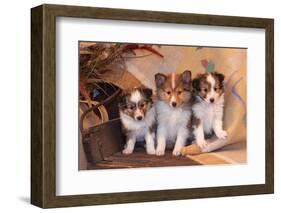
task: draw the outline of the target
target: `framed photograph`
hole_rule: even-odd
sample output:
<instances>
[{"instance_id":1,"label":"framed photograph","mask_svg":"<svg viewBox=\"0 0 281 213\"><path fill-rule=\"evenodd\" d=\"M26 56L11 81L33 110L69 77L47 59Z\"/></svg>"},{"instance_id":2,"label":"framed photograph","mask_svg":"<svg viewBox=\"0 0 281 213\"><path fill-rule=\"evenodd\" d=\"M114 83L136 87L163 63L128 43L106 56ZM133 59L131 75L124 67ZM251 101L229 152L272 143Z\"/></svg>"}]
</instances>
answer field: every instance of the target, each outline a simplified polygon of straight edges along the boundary
<instances>
[{"instance_id":1,"label":"framed photograph","mask_svg":"<svg viewBox=\"0 0 281 213\"><path fill-rule=\"evenodd\" d=\"M42 5L31 9L31 115L31 203L42 208L138 202L274 193L274 19L209 15L149 11L54 5Z\"/></svg>"}]
</instances>

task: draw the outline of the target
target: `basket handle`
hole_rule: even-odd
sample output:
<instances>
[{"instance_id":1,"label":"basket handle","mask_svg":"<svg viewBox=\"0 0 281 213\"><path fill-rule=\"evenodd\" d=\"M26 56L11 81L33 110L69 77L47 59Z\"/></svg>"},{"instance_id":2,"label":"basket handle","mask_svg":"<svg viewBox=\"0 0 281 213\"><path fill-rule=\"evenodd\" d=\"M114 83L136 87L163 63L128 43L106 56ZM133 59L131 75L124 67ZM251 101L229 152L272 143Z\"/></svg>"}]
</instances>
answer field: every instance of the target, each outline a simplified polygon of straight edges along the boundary
<instances>
[{"instance_id":1,"label":"basket handle","mask_svg":"<svg viewBox=\"0 0 281 213\"><path fill-rule=\"evenodd\" d=\"M81 115L80 122L80 130L83 135L84 129L84 124L83 126L84 120L85 118L88 113L96 109L102 105L105 105L109 103L117 96L121 93L121 89L119 87L113 94L113 95L110 96L98 104L94 106L93 106L82 113L84 114Z\"/></svg>"}]
</instances>

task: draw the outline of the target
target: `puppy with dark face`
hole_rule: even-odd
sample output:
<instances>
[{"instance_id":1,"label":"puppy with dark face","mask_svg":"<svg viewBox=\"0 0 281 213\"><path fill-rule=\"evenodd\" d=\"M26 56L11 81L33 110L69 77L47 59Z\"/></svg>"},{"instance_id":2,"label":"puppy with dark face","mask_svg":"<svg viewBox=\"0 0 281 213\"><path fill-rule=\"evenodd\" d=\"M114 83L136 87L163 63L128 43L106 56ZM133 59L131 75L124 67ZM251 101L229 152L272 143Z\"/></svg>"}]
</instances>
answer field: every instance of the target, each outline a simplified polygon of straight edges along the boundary
<instances>
[{"instance_id":1,"label":"puppy with dark face","mask_svg":"<svg viewBox=\"0 0 281 213\"><path fill-rule=\"evenodd\" d=\"M199 147L204 148L206 147L207 143L204 135L210 135L213 131L219 139L226 139L227 135L227 132L223 130L223 118L224 96L224 75L220 73L214 72L213 73L199 74L192 82L192 83L196 100L192 107L193 114L195 122L193 124L195 140Z\"/></svg>"},{"instance_id":2,"label":"puppy with dark face","mask_svg":"<svg viewBox=\"0 0 281 213\"><path fill-rule=\"evenodd\" d=\"M123 93L120 98L119 107L120 116L124 133L126 136L126 144L123 154L130 154L133 152L136 141L146 141L146 148L147 154L155 154L155 147L154 143L155 137L155 110L153 106L152 97L152 90L148 88L134 88Z\"/></svg>"},{"instance_id":3,"label":"puppy with dark face","mask_svg":"<svg viewBox=\"0 0 281 213\"><path fill-rule=\"evenodd\" d=\"M157 118L157 144L156 155L164 155L166 146L166 143L174 144L173 155L180 155L180 152L186 141L189 135L189 131L187 125L190 119L191 115L191 104L192 94L191 90L192 86L191 79L191 71L185 71L180 74L171 73L173 74L166 75L159 73L155 75L155 81L157 89L156 116Z\"/></svg>"}]
</instances>

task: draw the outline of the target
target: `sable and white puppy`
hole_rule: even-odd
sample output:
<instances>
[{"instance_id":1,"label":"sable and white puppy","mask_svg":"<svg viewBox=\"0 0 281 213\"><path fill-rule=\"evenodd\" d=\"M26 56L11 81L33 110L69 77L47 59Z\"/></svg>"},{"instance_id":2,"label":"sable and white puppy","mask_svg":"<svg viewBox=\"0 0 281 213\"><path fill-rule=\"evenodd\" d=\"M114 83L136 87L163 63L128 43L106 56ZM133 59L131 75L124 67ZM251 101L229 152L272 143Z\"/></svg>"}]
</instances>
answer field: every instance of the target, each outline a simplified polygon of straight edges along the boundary
<instances>
[{"instance_id":1,"label":"sable and white puppy","mask_svg":"<svg viewBox=\"0 0 281 213\"><path fill-rule=\"evenodd\" d=\"M123 149L123 154L131 154L134 149L136 141L146 141L146 150L147 154L155 154L155 128L156 124L155 115L155 110L153 106L152 99L152 90L147 88L134 88L124 92L121 96L119 104L119 109L121 121L124 133L126 136L126 143L124 151Z\"/></svg>"},{"instance_id":2,"label":"sable and white puppy","mask_svg":"<svg viewBox=\"0 0 281 213\"><path fill-rule=\"evenodd\" d=\"M157 100L155 105L156 109L157 125L157 142L156 155L164 155L165 153L166 143L174 144L173 155L178 156L187 139L189 135L189 130L187 127L191 117L191 102L192 94L191 89L192 85L191 78L191 71L185 71L180 74L171 73L173 74L166 75L159 73L155 75L155 79L157 90Z\"/></svg>"},{"instance_id":3,"label":"sable and white puppy","mask_svg":"<svg viewBox=\"0 0 281 213\"><path fill-rule=\"evenodd\" d=\"M220 139L226 139L227 135L227 132L223 130L223 119L224 97L224 75L220 73L215 72L211 73L202 74L198 75L192 82L194 93L196 98L195 102L192 107L193 115L193 122L194 134L197 145L201 148L206 147L207 143L205 139L207 135L211 135L214 133Z\"/></svg>"}]
</instances>

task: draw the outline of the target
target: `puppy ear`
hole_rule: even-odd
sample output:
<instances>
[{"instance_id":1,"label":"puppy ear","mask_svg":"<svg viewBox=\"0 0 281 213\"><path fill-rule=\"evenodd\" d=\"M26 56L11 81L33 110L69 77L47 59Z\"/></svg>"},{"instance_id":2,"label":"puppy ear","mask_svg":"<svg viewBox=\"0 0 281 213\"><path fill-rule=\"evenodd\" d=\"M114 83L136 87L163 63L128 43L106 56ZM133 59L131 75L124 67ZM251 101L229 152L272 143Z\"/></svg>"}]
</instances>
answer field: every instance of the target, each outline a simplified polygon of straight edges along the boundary
<instances>
[{"instance_id":1,"label":"puppy ear","mask_svg":"<svg viewBox=\"0 0 281 213\"><path fill-rule=\"evenodd\" d=\"M225 76L223 74L215 72L214 74L218 79L220 83L223 83Z\"/></svg>"},{"instance_id":2,"label":"puppy ear","mask_svg":"<svg viewBox=\"0 0 281 213\"><path fill-rule=\"evenodd\" d=\"M146 98L150 99L148 98L151 98L153 91L152 93L152 89L148 88L143 88L142 91L146 97Z\"/></svg>"},{"instance_id":3,"label":"puppy ear","mask_svg":"<svg viewBox=\"0 0 281 213\"><path fill-rule=\"evenodd\" d=\"M124 107L126 104L126 98L128 94L126 91L121 91L123 92L119 95L118 100L118 105L120 109L124 108Z\"/></svg>"},{"instance_id":4,"label":"puppy ear","mask_svg":"<svg viewBox=\"0 0 281 213\"><path fill-rule=\"evenodd\" d=\"M162 86L163 86L163 85L165 82L167 78L167 76L161 73L157 73L155 76L155 81L157 89L158 88Z\"/></svg>"},{"instance_id":5,"label":"puppy ear","mask_svg":"<svg viewBox=\"0 0 281 213\"><path fill-rule=\"evenodd\" d=\"M186 70L181 74L183 82L188 84L189 82L190 84L191 78L191 71L187 70Z\"/></svg>"},{"instance_id":6,"label":"puppy ear","mask_svg":"<svg viewBox=\"0 0 281 213\"><path fill-rule=\"evenodd\" d=\"M192 86L195 90L200 91L200 78L198 77L192 80Z\"/></svg>"}]
</instances>

